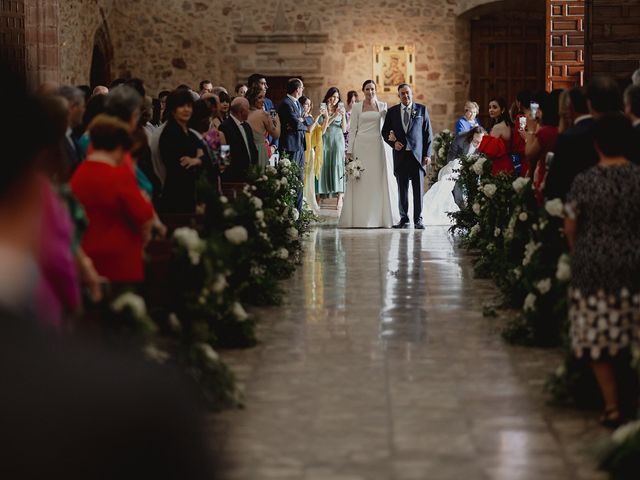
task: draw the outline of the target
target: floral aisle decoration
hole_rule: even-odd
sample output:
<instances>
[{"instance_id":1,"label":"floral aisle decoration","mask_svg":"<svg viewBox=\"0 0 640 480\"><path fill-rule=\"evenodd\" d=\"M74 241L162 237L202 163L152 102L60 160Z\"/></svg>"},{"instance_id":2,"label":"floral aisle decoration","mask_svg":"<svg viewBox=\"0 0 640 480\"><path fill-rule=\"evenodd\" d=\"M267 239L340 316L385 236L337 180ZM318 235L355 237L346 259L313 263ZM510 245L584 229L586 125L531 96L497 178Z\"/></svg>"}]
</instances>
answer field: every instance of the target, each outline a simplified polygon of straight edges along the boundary
<instances>
[{"instance_id":1,"label":"floral aisle decoration","mask_svg":"<svg viewBox=\"0 0 640 480\"><path fill-rule=\"evenodd\" d=\"M447 163L447 158L449 150L455 138L455 134L446 129L434 137L433 144L433 155L429 175L428 184L431 185L437 181L439 172Z\"/></svg>"},{"instance_id":2,"label":"floral aisle decoration","mask_svg":"<svg viewBox=\"0 0 640 480\"><path fill-rule=\"evenodd\" d=\"M611 480L634 480L638 478L638 472L640 472L640 419L622 426L615 430L609 439L601 447L600 456L600 469L609 472Z\"/></svg>"},{"instance_id":3,"label":"floral aisle decoration","mask_svg":"<svg viewBox=\"0 0 640 480\"><path fill-rule=\"evenodd\" d=\"M450 232L459 235L465 244L471 247L473 243L472 239L480 233L480 225L477 218L480 212L480 204L479 200L480 190L480 179L491 175L491 161L481 154L465 155L460 156L460 164L458 181L462 188L465 204L458 212L448 213L453 222Z\"/></svg>"}]
</instances>

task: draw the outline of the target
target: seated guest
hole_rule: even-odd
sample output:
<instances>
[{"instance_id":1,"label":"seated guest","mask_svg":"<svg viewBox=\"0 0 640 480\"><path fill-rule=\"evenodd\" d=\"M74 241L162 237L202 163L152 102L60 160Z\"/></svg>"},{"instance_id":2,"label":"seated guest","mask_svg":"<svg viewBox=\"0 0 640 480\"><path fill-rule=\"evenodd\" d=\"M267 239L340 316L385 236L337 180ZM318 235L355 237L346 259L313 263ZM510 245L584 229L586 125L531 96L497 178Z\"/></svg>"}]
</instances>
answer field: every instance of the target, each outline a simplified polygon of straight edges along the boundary
<instances>
[{"instance_id":1,"label":"seated guest","mask_svg":"<svg viewBox=\"0 0 640 480\"><path fill-rule=\"evenodd\" d=\"M269 163L270 153L268 138L278 139L280 135L280 121L277 112L274 117L270 113L263 111L263 107L265 96L265 91L261 88L253 88L247 92L246 97L250 105L250 113L247 121L251 127L253 133L253 137L258 153L258 165L263 168Z\"/></svg>"},{"instance_id":2,"label":"seated guest","mask_svg":"<svg viewBox=\"0 0 640 480\"><path fill-rule=\"evenodd\" d=\"M164 185L162 194L161 211L169 213L195 213L196 199L196 182L201 171L203 151L199 140L195 134L189 130L188 123L191 118L193 110L193 100L189 91L185 89L177 89L170 94L167 99L167 105L168 117L166 125L159 137L159 155L165 170Z\"/></svg>"},{"instance_id":3,"label":"seated guest","mask_svg":"<svg viewBox=\"0 0 640 480\"><path fill-rule=\"evenodd\" d=\"M84 206L89 221L89 225L82 241L83 249L93 262L98 273L113 282L140 282L144 279L143 262L143 246L151 230L154 212L150 202L144 197L129 170L121 167L126 154L131 148L131 138L129 126L119 119L105 115L98 115L89 127L93 150L77 170L71 182L72 191Z\"/></svg>"},{"instance_id":4,"label":"seated guest","mask_svg":"<svg viewBox=\"0 0 640 480\"><path fill-rule=\"evenodd\" d=\"M513 132L513 123L509 115L506 102L503 98L498 97L491 100L489 104L489 113L492 123L492 127L489 134L484 136L478 148L478 152L483 153L486 157L492 161L492 175L496 175L503 172L508 173L512 173L514 169L512 160L510 155Z\"/></svg>"},{"instance_id":5,"label":"seated guest","mask_svg":"<svg viewBox=\"0 0 640 480\"><path fill-rule=\"evenodd\" d=\"M245 97L248 90L248 86L242 83L240 83L236 85L235 90L235 95Z\"/></svg>"},{"instance_id":6,"label":"seated guest","mask_svg":"<svg viewBox=\"0 0 640 480\"><path fill-rule=\"evenodd\" d=\"M253 138L252 130L247 121L249 114L249 103L247 99L243 97L236 97L231 104L230 116L220 126L219 131L223 133L228 145L230 146L230 158L231 164L226 168L222 174L222 180L228 182L246 182L249 167L258 163L258 153Z\"/></svg>"},{"instance_id":7,"label":"seated guest","mask_svg":"<svg viewBox=\"0 0 640 480\"><path fill-rule=\"evenodd\" d=\"M638 346L640 323L640 167L629 162L626 154L632 131L629 120L619 113L599 115L593 126L593 135L599 159L598 163L577 175L567 196L565 227L565 235L572 250L571 279L569 291L570 305L569 315L571 343L575 356L589 360L603 397L605 408L600 422L613 428L625 420L636 417L638 404L637 374L631 366L631 353Z\"/></svg>"},{"instance_id":8,"label":"seated guest","mask_svg":"<svg viewBox=\"0 0 640 480\"><path fill-rule=\"evenodd\" d=\"M455 130L456 135L466 132L475 127L480 125L479 124L476 118L479 112L479 108L478 103L470 101L466 101L464 108L464 115L460 117L456 123Z\"/></svg>"}]
</instances>

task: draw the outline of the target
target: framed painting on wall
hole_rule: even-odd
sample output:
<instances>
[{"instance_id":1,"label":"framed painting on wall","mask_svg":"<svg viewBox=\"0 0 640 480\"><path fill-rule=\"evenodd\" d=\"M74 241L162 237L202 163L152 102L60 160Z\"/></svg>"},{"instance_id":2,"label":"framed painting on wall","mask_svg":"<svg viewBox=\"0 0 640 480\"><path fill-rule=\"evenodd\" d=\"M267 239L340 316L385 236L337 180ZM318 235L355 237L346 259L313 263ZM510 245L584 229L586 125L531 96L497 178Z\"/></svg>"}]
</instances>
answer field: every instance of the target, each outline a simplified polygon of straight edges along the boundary
<instances>
[{"instance_id":1,"label":"framed painting on wall","mask_svg":"<svg viewBox=\"0 0 640 480\"><path fill-rule=\"evenodd\" d=\"M414 87L415 71L415 47L412 43L407 45L387 46L373 46L373 75L378 87L378 91L385 92L395 92L398 84L406 83Z\"/></svg>"}]
</instances>

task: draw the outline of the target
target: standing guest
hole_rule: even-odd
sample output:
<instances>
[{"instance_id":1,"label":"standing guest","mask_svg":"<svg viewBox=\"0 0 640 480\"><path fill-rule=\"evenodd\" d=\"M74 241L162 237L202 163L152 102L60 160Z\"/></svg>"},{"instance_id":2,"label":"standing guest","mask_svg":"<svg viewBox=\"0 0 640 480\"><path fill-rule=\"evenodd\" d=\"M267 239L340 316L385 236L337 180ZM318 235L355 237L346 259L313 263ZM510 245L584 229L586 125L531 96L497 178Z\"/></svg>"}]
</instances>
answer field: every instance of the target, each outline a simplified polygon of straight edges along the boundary
<instances>
[{"instance_id":1,"label":"standing guest","mask_svg":"<svg viewBox=\"0 0 640 480\"><path fill-rule=\"evenodd\" d=\"M265 97L263 105L263 109L267 112L275 111L275 107L273 101L267 97L268 84L267 80L265 76L259 73L255 73L250 75L247 82L247 85L249 89L256 87L262 88L265 93ZM270 153L271 155L275 154L278 149L278 140L271 137L268 138L270 149Z\"/></svg>"},{"instance_id":2,"label":"standing guest","mask_svg":"<svg viewBox=\"0 0 640 480\"><path fill-rule=\"evenodd\" d=\"M211 108L211 104L205 100L202 99L195 102L193 106L193 112L188 124L190 131L194 133L198 139L203 152L202 158L204 171L211 184L217 187L220 173L218 167L216 150L213 150L206 139L206 136L210 130Z\"/></svg>"},{"instance_id":3,"label":"standing guest","mask_svg":"<svg viewBox=\"0 0 640 480\"><path fill-rule=\"evenodd\" d=\"M64 144L67 157L68 172L71 176L75 170L84 158L76 135L74 131L82 126L82 122L86 107L84 93L80 90L71 86L62 86L56 91L56 95L65 98L68 103L68 126Z\"/></svg>"},{"instance_id":4,"label":"standing guest","mask_svg":"<svg viewBox=\"0 0 640 480\"><path fill-rule=\"evenodd\" d=\"M358 103L359 99L358 92L352 90L347 93L347 102L345 106L346 113L345 115L346 117L347 129L344 135L345 141L345 152L348 148L348 140L350 128L350 122L351 114L354 104Z\"/></svg>"},{"instance_id":5,"label":"standing guest","mask_svg":"<svg viewBox=\"0 0 640 480\"><path fill-rule=\"evenodd\" d=\"M322 102L326 107L321 109L319 121L323 134L323 162L318 185L318 194L323 195L337 195L338 201L338 210L342 207L345 184L345 146L344 135L347 129L346 111L342 103L339 90L335 87L330 87Z\"/></svg>"},{"instance_id":6,"label":"standing guest","mask_svg":"<svg viewBox=\"0 0 640 480\"><path fill-rule=\"evenodd\" d=\"M229 115L230 106L231 102L231 97L225 92L222 91L214 94L217 95L219 102L218 106L218 110L221 121L224 121Z\"/></svg>"},{"instance_id":7,"label":"standing guest","mask_svg":"<svg viewBox=\"0 0 640 480\"><path fill-rule=\"evenodd\" d=\"M100 84L93 89L92 96L101 95L107 95L109 92L109 88Z\"/></svg>"},{"instance_id":8,"label":"standing guest","mask_svg":"<svg viewBox=\"0 0 640 480\"><path fill-rule=\"evenodd\" d=\"M481 126L476 118L479 112L479 107L477 103L472 101L466 101L464 108L464 114L457 121L455 127L455 131L456 135L466 132L477 126Z\"/></svg>"},{"instance_id":9,"label":"standing guest","mask_svg":"<svg viewBox=\"0 0 640 480\"><path fill-rule=\"evenodd\" d=\"M171 92L167 90L164 90L159 93L158 98L160 107L160 111L158 125L159 125L166 122L166 99Z\"/></svg>"},{"instance_id":10,"label":"standing guest","mask_svg":"<svg viewBox=\"0 0 640 480\"><path fill-rule=\"evenodd\" d=\"M532 173L534 190L539 202L543 201L543 191L547 173L547 154L555 151L555 147L558 135L558 127L559 121L558 106L560 94L560 90L555 90L551 93L542 95L540 99L540 106L537 111L535 119L529 119L526 130L520 131L520 135L523 139L525 143L525 155L530 167Z\"/></svg>"},{"instance_id":11,"label":"standing guest","mask_svg":"<svg viewBox=\"0 0 640 480\"><path fill-rule=\"evenodd\" d=\"M570 285L570 333L573 350L577 357L589 359L604 400L605 409L600 421L605 425L614 427L630 418L635 418L638 404L637 377L630 366L632 349L637 345L640 328L640 168L625 157L632 132L629 120L619 113L601 115L594 123L593 134L599 159L597 165L577 175L567 196L565 227L565 235L572 251L572 277Z\"/></svg>"},{"instance_id":12,"label":"standing guest","mask_svg":"<svg viewBox=\"0 0 640 480\"><path fill-rule=\"evenodd\" d=\"M219 104L218 97L212 94L204 99L210 107L210 120L208 133L204 136L209 146L214 152L219 153L220 145L223 144L227 144L223 134L218 129L221 123L220 121L218 108Z\"/></svg>"},{"instance_id":13,"label":"standing guest","mask_svg":"<svg viewBox=\"0 0 640 480\"><path fill-rule=\"evenodd\" d=\"M236 85L235 90L235 95L245 97L248 90L248 88L246 84L240 83Z\"/></svg>"},{"instance_id":14,"label":"standing guest","mask_svg":"<svg viewBox=\"0 0 640 480\"><path fill-rule=\"evenodd\" d=\"M250 113L247 122L251 127L254 141L258 152L258 163L259 167L264 168L268 164L270 156L268 137L276 139L280 137L280 120L276 112L275 117L263 110L263 105L265 97L264 89L255 87L248 91L246 97L250 105Z\"/></svg>"},{"instance_id":15,"label":"standing guest","mask_svg":"<svg viewBox=\"0 0 640 480\"><path fill-rule=\"evenodd\" d=\"M207 93L212 93L213 89L213 85L211 81L209 80L202 80L199 84L199 93L200 97Z\"/></svg>"},{"instance_id":16,"label":"standing guest","mask_svg":"<svg viewBox=\"0 0 640 480\"><path fill-rule=\"evenodd\" d=\"M550 166L545 185L545 195L547 199L560 198L564 199L576 175L597 163L598 156L593 145L593 120L606 113L618 112L622 110L622 100L617 82L609 77L594 77L589 83L586 90L581 87L576 87L569 92L574 126L558 136L553 161Z\"/></svg>"},{"instance_id":17,"label":"standing guest","mask_svg":"<svg viewBox=\"0 0 640 480\"><path fill-rule=\"evenodd\" d=\"M159 138L159 153L166 172L164 180L161 205L161 210L168 213L194 213L196 204L196 183L202 163L203 150L197 137L188 127L188 123L191 118L193 110L193 98L188 90L178 88L167 97L167 106L168 116L167 123Z\"/></svg>"},{"instance_id":18,"label":"standing guest","mask_svg":"<svg viewBox=\"0 0 640 480\"><path fill-rule=\"evenodd\" d=\"M514 168L512 160L509 154L510 150L513 131L513 123L509 115L506 102L502 97L497 97L489 101L489 116L492 122L492 126L489 134L484 136L477 150L492 161L492 175L496 175L503 172L509 173L513 172Z\"/></svg>"},{"instance_id":19,"label":"standing guest","mask_svg":"<svg viewBox=\"0 0 640 480\"><path fill-rule=\"evenodd\" d=\"M305 170L304 161L304 153L306 148L305 135L307 128L303 116L303 110L298 100L302 96L304 88L303 82L297 78L293 78L288 81L287 88L287 95L280 104L278 108L278 114L282 125L279 146L279 150L281 154L287 154L291 162L297 164L299 168L299 178L303 183ZM297 193L296 208L301 211L303 196L303 189L299 188Z\"/></svg>"},{"instance_id":20,"label":"standing guest","mask_svg":"<svg viewBox=\"0 0 640 480\"><path fill-rule=\"evenodd\" d=\"M411 182L413 197L413 215L414 229L424 229L422 218L422 202L424 194L424 177L431 161L433 138L432 128L427 106L413 102L413 93L409 84L401 83L398 87L398 96L401 103L392 107L388 110L382 129L382 139L393 148L394 173L398 187L400 221L393 228L408 228L409 219L408 214L408 189Z\"/></svg>"},{"instance_id":21,"label":"standing guest","mask_svg":"<svg viewBox=\"0 0 640 480\"><path fill-rule=\"evenodd\" d=\"M150 233L154 214L151 204L142 194L132 175L122 165L127 151L131 149L130 127L119 119L102 114L95 118L89 128L93 150L79 167L71 182L72 190L84 207L89 220L89 225L82 241L83 249L92 260L98 273L113 282L140 282L144 279L143 260L143 246Z\"/></svg>"},{"instance_id":22,"label":"standing guest","mask_svg":"<svg viewBox=\"0 0 640 480\"><path fill-rule=\"evenodd\" d=\"M87 151L90 143L90 139L88 131L88 126L96 116L104 112L105 108L106 96L101 94L92 96L86 106L85 113L83 117L84 132L78 140L78 144L82 153L82 157L86 157Z\"/></svg>"},{"instance_id":23,"label":"standing guest","mask_svg":"<svg viewBox=\"0 0 640 480\"><path fill-rule=\"evenodd\" d=\"M316 195L315 180L320 174L323 158L322 130L318 125L320 114L315 120L311 114L313 106L311 99L303 95L299 98L299 102L302 107L304 120L307 130L305 133L305 167L303 200L312 211L316 214L320 214L320 209L318 205Z\"/></svg>"},{"instance_id":24,"label":"standing guest","mask_svg":"<svg viewBox=\"0 0 640 480\"><path fill-rule=\"evenodd\" d=\"M220 126L219 130L224 136L230 148L230 165L224 169L221 177L223 181L230 182L247 182L248 178L248 171L250 167L258 164L258 153L253 138L253 133L251 128L247 122L249 115L250 109L248 100L243 97L237 97L232 102L229 116Z\"/></svg>"}]
</instances>

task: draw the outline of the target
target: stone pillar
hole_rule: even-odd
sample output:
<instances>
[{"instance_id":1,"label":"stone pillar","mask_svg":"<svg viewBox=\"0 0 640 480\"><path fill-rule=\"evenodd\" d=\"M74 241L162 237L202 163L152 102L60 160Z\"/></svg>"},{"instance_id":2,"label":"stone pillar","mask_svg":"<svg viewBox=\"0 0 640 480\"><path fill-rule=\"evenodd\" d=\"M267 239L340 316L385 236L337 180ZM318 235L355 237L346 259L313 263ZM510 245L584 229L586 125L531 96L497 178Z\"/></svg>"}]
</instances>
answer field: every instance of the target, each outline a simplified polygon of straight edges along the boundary
<instances>
[{"instance_id":1,"label":"stone pillar","mask_svg":"<svg viewBox=\"0 0 640 480\"><path fill-rule=\"evenodd\" d=\"M45 82L53 82L58 83L60 79L59 42L59 0L25 0L25 32L26 54L26 75L27 85L33 89Z\"/></svg>"}]
</instances>

